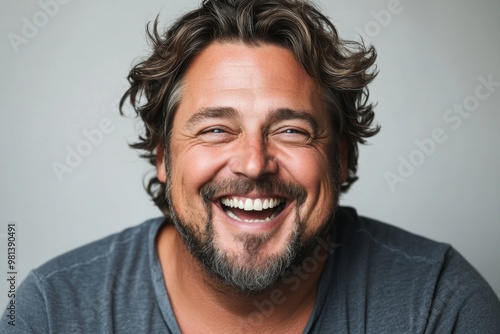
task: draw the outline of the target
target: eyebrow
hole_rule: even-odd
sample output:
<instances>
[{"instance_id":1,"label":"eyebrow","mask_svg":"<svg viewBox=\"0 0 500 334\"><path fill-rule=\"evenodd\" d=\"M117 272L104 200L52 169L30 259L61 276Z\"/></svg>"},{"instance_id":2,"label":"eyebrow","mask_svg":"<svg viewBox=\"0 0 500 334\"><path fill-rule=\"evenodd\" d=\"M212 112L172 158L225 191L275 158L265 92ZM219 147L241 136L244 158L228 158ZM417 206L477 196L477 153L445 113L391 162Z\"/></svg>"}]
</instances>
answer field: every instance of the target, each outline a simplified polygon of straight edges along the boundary
<instances>
[{"instance_id":1,"label":"eyebrow","mask_svg":"<svg viewBox=\"0 0 500 334\"><path fill-rule=\"evenodd\" d=\"M238 118L239 113L236 109L229 107L210 107L208 108L203 108L198 111L190 117L186 123L186 127L192 127L207 119L220 118Z\"/></svg>"},{"instance_id":2,"label":"eyebrow","mask_svg":"<svg viewBox=\"0 0 500 334\"><path fill-rule=\"evenodd\" d=\"M267 120L269 125L277 121L298 119L306 121L312 128L314 133L317 133L319 126L317 121L310 112L300 110L296 110L287 108L281 108L274 111L269 115Z\"/></svg>"}]
</instances>

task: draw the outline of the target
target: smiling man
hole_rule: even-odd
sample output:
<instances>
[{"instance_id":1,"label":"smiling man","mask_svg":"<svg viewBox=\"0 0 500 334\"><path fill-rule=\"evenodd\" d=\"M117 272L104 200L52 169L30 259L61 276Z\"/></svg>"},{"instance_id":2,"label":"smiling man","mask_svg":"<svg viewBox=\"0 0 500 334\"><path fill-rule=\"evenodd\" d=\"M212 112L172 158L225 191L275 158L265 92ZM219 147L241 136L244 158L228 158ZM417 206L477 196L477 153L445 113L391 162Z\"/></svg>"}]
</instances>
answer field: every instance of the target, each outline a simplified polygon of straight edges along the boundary
<instances>
[{"instance_id":1,"label":"smiling man","mask_svg":"<svg viewBox=\"0 0 500 334\"><path fill-rule=\"evenodd\" d=\"M207 0L199 8L181 17L164 35L159 32L156 21L149 34L153 47L151 55L132 69L129 76L130 87L121 102L130 102L145 125L145 132L133 147L145 151L144 156L157 168L156 176L149 181L148 191L164 215L61 256L33 271L18 291L16 328L2 323L2 329L58 333L472 333L500 333L500 302L486 282L454 249L356 214L355 209L338 207L338 198L356 179L358 145L379 131L372 123L374 115L366 87L374 77L375 49L339 39L331 22L309 2L293 0Z\"/></svg>"},{"instance_id":2,"label":"smiling man","mask_svg":"<svg viewBox=\"0 0 500 334\"><path fill-rule=\"evenodd\" d=\"M320 95L320 88L294 58L293 54L285 48L270 44L248 46L237 41L221 42L210 44L193 60L182 81L182 96L174 118L170 138L168 166L164 164L164 153L158 154L158 177L161 182L169 184L173 221L186 240L192 253L199 254L210 269L242 291L258 292L270 286L280 278L298 254L303 254L328 226L336 203L338 177L331 171L340 169L334 163L336 137ZM167 250L170 244L159 239L160 254L168 258L173 250ZM160 233L176 237L180 234L171 226Z\"/></svg>"}]
</instances>

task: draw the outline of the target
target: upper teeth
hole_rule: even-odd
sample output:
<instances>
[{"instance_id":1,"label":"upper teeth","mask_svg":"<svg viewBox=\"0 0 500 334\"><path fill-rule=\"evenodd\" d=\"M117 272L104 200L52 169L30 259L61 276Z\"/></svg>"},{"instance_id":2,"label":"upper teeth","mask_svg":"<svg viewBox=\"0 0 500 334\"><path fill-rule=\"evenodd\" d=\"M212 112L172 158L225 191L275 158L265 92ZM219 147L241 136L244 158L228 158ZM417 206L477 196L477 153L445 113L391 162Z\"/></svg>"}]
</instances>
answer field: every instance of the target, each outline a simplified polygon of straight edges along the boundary
<instances>
[{"instance_id":1,"label":"upper teeth","mask_svg":"<svg viewBox=\"0 0 500 334\"><path fill-rule=\"evenodd\" d=\"M234 197L232 198L222 198L222 204L229 207L242 209L246 211L250 211L254 210L257 211L261 211L264 209L271 209L281 204L284 200L277 198L255 199L245 198L247 199Z\"/></svg>"}]
</instances>

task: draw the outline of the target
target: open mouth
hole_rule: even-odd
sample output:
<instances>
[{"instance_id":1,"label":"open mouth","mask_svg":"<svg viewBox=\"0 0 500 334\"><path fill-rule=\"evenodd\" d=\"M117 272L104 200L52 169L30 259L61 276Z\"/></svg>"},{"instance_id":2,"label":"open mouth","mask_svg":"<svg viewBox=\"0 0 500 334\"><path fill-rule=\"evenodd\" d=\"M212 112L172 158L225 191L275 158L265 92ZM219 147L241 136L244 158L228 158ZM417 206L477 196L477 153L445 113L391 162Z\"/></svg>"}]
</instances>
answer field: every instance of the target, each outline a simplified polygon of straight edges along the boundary
<instances>
[{"instance_id":1,"label":"open mouth","mask_svg":"<svg viewBox=\"0 0 500 334\"><path fill-rule=\"evenodd\" d=\"M256 198L254 199L234 196L232 197L224 197L220 199L222 210L230 217L240 222L253 223L262 223L267 222L273 219L285 208L286 202L285 198Z\"/></svg>"}]
</instances>

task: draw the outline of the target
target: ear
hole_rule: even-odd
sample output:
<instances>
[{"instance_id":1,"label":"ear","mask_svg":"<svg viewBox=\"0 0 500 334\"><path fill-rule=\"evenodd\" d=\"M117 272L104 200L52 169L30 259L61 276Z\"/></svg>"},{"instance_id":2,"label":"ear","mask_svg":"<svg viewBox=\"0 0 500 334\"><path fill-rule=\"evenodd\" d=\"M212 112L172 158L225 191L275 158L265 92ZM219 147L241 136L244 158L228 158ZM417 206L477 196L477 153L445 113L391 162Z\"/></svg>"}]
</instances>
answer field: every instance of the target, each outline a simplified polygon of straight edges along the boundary
<instances>
[{"instance_id":1,"label":"ear","mask_svg":"<svg viewBox=\"0 0 500 334\"><path fill-rule=\"evenodd\" d=\"M166 177L165 156L165 150L163 145L159 143L156 147L155 149L156 153L156 163L157 177L161 183L166 183Z\"/></svg>"},{"instance_id":2,"label":"ear","mask_svg":"<svg viewBox=\"0 0 500 334\"><path fill-rule=\"evenodd\" d=\"M341 137L339 148L340 154L340 164L341 169L340 184L342 184L346 182L348 174L348 161L349 155L347 141L345 137Z\"/></svg>"}]
</instances>

